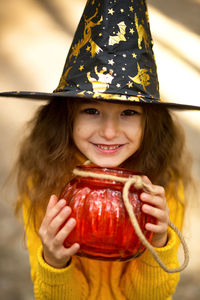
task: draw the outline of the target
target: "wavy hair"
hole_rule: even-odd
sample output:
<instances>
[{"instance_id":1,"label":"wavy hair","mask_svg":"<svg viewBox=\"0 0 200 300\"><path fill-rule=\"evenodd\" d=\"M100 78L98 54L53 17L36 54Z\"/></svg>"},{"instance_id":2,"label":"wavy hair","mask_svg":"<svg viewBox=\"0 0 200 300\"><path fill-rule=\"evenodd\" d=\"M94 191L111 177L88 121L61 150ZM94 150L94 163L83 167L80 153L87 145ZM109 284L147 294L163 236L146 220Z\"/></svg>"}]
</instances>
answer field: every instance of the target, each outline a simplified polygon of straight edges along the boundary
<instances>
[{"instance_id":1,"label":"wavy hair","mask_svg":"<svg viewBox=\"0 0 200 300\"><path fill-rule=\"evenodd\" d=\"M30 200L30 216L33 220L36 232L37 232L45 212L48 201L51 194L59 194L64 185L72 178L72 170L79 162L74 154L78 151L75 146L72 138L73 122L77 108L81 100L74 99L60 100L52 99L48 104L41 106L34 117L28 124L28 133L21 145L17 165L18 190L20 196L16 204L16 215L24 203L24 195L28 196ZM153 183L161 185L167 189L170 182L173 182L171 193L177 195L177 186L179 181L182 180L185 190L191 181L191 173L188 167L188 162L189 156L185 147L184 133L173 114L166 107L159 105L148 104L143 106L144 124L143 140L139 150L122 164L121 167L139 171L143 174L147 175Z\"/></svg>"}]
</instances>

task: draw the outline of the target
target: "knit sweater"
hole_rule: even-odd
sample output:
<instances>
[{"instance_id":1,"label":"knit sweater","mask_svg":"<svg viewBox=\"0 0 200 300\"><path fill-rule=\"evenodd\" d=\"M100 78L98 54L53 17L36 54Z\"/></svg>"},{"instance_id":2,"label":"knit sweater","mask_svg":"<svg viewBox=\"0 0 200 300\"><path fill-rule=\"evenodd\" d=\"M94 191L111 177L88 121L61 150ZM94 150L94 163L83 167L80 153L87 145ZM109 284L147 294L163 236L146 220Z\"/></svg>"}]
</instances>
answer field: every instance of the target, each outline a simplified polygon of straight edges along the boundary
<instances>
[{"instance_id":1,"label":"knit sweater","mask_svg":"<svg viewBox=\"0 0 200 300\"><path fill-rule=\"evenodd\" d=\"M170 300L176 288L179 278L179 273L170 274L163 271L154 259L148 249L139 257L127 262L121 262L117 261L111 262L94 260L75 256L73 256L70 265L62 269L57 269L50 266L44 261L42 253L42 247L40 239L30 224L27 227L28 221L28 209L30 202L27 198L23 206L24 225L26 230L27 242L30 258L31 274L34 285L35 299L42 300L46 299L51 300L124 300ZM155 248L162 260L168 268L174 268L178 267L177 253L179 241L175 233L169 227L167 245L161 248ZM167 197L167 201L170 212L170 219L178 228L182 227L183 216L184 212L183 205L172 197ZM179 195L183 201L183 188L179 188Z\"/></svg>"}]
</instances>

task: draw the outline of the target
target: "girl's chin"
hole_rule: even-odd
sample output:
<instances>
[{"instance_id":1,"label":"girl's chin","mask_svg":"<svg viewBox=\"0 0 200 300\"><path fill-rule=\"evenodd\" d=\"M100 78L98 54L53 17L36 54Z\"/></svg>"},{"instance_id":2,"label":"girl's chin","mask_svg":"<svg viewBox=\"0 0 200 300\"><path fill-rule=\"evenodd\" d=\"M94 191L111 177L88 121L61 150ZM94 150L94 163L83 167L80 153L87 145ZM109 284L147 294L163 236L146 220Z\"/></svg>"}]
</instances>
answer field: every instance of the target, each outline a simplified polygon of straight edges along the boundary
<instances>
[{"instance_id":1,"label":"girl's chin","mask_svg":"<svg viewBox=\"0 0 200 300\"><path fill-rule=\"evenodd\" d=\"M96 161L89 160L96 165L100 167L115 168L119 166L119 164L120 166L122 162L116 162L110 161L113 159L111 158L108 160L94 160Z\"/></svg>"}]
</instances>

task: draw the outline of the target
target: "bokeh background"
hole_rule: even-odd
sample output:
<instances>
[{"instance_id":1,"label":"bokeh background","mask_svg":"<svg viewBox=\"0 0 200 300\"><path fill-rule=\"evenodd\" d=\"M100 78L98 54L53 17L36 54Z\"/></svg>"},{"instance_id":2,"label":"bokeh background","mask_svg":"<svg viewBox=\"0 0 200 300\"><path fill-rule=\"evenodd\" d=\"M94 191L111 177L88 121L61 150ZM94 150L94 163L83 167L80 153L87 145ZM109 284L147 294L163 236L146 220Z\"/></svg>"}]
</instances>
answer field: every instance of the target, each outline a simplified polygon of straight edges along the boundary
<instances>
[{"instance_id":1,"label":"bokeh background","mask_svg":"<svg viewBox=\"0 0 200 300\"><path fill-rule=\"evenodd\" d=\"M51 91L57 86L71 41L85 4L87 0L59 0L55 1L49 0L0 0L0 91L13 90ZM200 104L200 0L148 0L151 28L154 40L154 50L157 61L162 99L168 100L173 99L185 103ZM24 243L23 228L13 214L13 201L16 192L14 184L10 184L9 192L3 193L4 182L10 173L15 160L19 142L23 134L25 124L32 116L36 110L44 102L0 98L0 186L1 190L0 201L0 298L8 300L30 300L34 299L29 267L28 254ZM184 235L190 249L190 263L187 269L181 273L181 279L174 296L174 300L200 300L200 294L200 197L196 196L190 204L187 211L184 229ZM198 188L200 185L200 148L199 144L200 130L200 112L177 112L180 121L185 129L188 147L192 153L194 160L193 170Z\"/></svg>"}]
</instances>

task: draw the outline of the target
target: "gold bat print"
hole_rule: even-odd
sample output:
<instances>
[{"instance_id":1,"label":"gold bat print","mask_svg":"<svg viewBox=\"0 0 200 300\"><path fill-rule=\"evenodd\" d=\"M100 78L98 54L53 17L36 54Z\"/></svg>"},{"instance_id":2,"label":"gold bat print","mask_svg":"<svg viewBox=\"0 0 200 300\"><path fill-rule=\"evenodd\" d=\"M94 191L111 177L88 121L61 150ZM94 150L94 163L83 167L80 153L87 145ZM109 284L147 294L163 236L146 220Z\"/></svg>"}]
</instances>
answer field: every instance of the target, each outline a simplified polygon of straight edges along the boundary
<instances>
[{"instance_id":1,"label":"gold bat print","mask_svg":"<svg viewBox=\"0 0 200 300\"><path fill-rule=\"evenodd\" d=\"M119 44L120 41L126 41L125 35L126 31L126 26L123 20L122 22L121 22L117 24L119 28L119 33L118 31L117 35L113 36L110 36L109 39L109 45Z\"/></svg>"}]
</instances>

